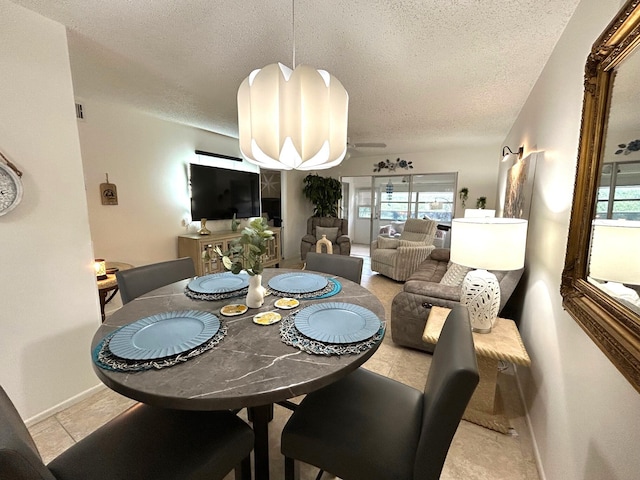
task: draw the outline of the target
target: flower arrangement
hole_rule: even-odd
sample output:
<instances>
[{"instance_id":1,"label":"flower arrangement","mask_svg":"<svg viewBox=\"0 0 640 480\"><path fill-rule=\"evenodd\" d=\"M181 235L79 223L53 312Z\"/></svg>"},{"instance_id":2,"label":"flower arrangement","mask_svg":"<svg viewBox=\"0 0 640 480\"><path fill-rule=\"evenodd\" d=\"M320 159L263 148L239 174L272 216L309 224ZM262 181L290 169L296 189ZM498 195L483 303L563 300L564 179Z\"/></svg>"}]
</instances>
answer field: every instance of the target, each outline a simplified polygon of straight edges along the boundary
<instances>
[{"instance_id":1,"label":"flower arrangement","mask_svg":"<svg viewBox=\"0 0 640 480\"><path fill-rule=\"evenodd\" d=\"M408 161L397 158L395 162L391 162L388 158L385 163L385 161L381 161L375 164L374 165L374 172L379 172L384 169L388 169L390 171L394 171L398 168L407 170L409 169L413 169L412 161Z\"/></svg>"},{"instance_id":2,"label":"flower arrangement","mask_svg":"<svg viewBox=\"0 0 640 480\"><path fill-rule=\"evenodd\" d=\"M261 217L253 220L249 225L244 228L240 237L236 239L232 240L229 251L223 253L217 245L215 248L216 252L222 260L225 269L237 274L244 270L250 275L260 275L264 268L262 262L263 255L267 253L267 242L273 238L273 232L268 229L268 225L265 219Z\"/></svg>"}]
</instances>

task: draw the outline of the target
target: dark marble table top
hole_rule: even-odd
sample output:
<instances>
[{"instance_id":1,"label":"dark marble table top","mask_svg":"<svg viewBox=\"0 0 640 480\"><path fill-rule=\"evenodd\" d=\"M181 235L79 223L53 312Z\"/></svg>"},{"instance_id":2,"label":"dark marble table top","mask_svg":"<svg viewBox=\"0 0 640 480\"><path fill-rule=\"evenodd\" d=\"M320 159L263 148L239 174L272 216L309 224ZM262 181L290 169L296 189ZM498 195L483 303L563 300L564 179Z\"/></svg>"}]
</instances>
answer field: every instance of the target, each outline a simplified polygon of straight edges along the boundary
<instances>
[{"instance_id":1,"label":"dark marble table top","mask_svg":"<svg viewBox=\"0 0 640 480\"><path fill-rule=\"evenodd\" d=\"M169 408L201 410L236 409L270 404L313 391L333 382L354 370L372 356L379 344L367 351L358 355L325 356L308 354L282 342L279 335L279 323L267 327L254 324L251 317L262 311L277 310L284 316L291 312L276 309L273 304L279 297L272 295L266 297L264 305L259 309L250 309L243 316L225 317L219 315L220 308L227 304L245 302L242 297L216 302L189 299L183 292L189 280L183 280L144 295L130 302L111 315L93 336L92 349L106 335L119 327L145 317L167 311L193 309L208 311L217 315L228 327L228 333L218 346L184 363L168 368L138 372L117 372L101 369L94 364L94 370L102 382L113 390L133 399L149 404ZM348 302L368 308L384 320L384 307L375 296L359 284L340 278L342 289L336 296L318 300L300 300L300 308L320 302ZM278 269L266 269L263 274L263 286L274 276L296 270Z\"/></svg>"}]
</instances>

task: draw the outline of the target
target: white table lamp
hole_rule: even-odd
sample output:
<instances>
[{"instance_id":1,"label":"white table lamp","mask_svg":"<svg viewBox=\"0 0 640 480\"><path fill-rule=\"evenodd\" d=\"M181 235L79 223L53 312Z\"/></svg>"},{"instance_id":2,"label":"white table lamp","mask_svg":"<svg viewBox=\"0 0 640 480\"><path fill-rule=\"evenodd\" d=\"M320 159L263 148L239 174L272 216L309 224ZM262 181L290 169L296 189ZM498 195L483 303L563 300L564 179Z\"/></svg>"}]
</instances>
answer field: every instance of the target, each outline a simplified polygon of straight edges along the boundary
<instances>
[{"instance_id":1,"label":"white table lamp","mask_svg":"<svg viewBox=\"0 0 640 480\"><path fill-rule=\"evenodd\" d=\"M481 217L479 218L490 217L495 217L495 209L465 209L464 214L464 218L476 218Z\"/></svg>"},{"instance_id":2,"label":"white table lamp","mask_svg":"<svg viewBox=\"0 0 640 480\"><path fill-rule=\"evenodd\" d=\"M486 218L471 218L453 219L451 237L451 262L476 269L469 272L463 281L461 295L461 304L467 306L473 331L481 333L489 333L497 317L500 305L500 287L496 276L487 270L516 270L524 266L528 220L512 218Z\"/></svg>"},{"instance_id":3,"label":"white table lamp","mask_svg":"<svg viewBox=\"0 0 640 480\"><path fill-rule=\"evenodd\" d=\"M606 291L614 296L625 299L627 297L638 298L636 291L625 286L623 284L640 285L640 257L637 253L640 242L640 221L614 220L594 220L593 225L593 235L591 245L589 272L591 278L607 282L601 287Z\"/></svg>"}]
</instances>

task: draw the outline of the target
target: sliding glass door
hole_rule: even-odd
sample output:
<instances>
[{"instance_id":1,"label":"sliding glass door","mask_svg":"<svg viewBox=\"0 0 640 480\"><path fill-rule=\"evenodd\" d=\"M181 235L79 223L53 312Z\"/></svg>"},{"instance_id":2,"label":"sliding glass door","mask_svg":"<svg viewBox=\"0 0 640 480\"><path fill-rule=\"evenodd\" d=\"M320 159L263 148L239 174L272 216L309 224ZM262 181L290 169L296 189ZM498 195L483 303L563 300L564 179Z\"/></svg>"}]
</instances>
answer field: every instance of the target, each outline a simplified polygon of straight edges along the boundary
<instances>
[{"instance_id":1,"label":"sliding glass door","mask_svg":"<svg viewBox=\"0 0 640 480\"><path fill-rule=\"evenodd\" d=\"M409 218L430 218L444 225L450 225L455 207L457 173L379 176L372 177L371 190L372 198L370 240L375 240L378 235L392 236L399 235L403 228L405 221Z\"/></svg>"}]
</instances>

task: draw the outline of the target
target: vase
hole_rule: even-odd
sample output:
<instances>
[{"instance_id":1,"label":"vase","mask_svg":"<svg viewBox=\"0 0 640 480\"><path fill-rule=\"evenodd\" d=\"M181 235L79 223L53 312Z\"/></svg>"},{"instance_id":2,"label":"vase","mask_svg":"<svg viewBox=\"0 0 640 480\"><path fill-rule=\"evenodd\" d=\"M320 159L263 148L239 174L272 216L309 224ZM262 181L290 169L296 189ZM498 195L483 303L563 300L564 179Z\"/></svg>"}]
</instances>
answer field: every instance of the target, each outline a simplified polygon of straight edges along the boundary
<instances>
[{"instance_id":1,"label":"vase","mask_svg":"<svg viewBox=\"0 0 640 480\"><path fill-rule=\"evenodd\" d=\"M249 285L247 294L246 299L246 303L247 307L252 308L258 308L262 306L264 302L265 288L261 285L262 275L253 275L249 277Z\"/></svg>"}]
</instances>

